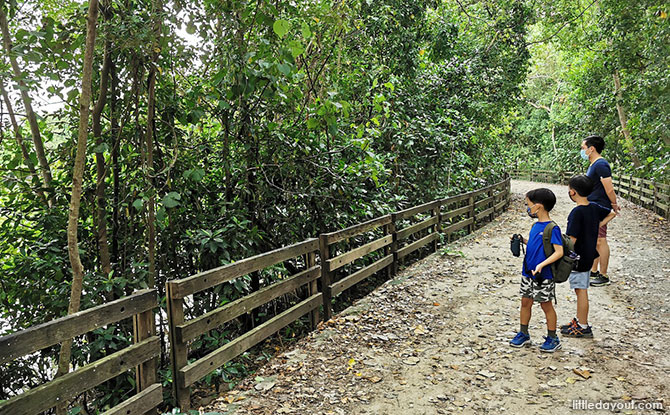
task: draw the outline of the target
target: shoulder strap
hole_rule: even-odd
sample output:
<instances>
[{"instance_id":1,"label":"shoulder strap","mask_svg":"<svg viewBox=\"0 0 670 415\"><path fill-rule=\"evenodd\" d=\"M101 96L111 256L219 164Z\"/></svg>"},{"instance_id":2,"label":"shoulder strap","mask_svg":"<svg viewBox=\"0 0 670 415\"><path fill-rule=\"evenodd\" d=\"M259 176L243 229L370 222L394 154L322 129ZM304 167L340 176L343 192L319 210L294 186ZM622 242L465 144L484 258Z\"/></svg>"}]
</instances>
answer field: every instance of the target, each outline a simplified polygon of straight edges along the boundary
<instances>
[{"instance_id":1,"label":"shoulder strap","mask_svg":"<svg viewBox=\"0 0 670 415\"><path fill-rule=\"evenodd\" d=\"M554 221L552 221L545 226L543 233L543 246L545 255L547 258L554 253L554 249L551 243L551 238L552 232L556 224Z\"/></svg>"}]
</instances>

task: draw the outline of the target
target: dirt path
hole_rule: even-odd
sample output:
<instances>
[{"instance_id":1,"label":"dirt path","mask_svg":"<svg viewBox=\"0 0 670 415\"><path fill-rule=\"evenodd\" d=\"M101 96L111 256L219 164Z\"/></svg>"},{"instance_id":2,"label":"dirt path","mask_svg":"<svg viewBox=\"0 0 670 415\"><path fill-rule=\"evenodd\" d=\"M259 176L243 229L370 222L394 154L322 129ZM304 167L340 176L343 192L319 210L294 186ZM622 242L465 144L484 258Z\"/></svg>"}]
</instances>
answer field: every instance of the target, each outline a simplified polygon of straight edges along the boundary
<instances>
[{"instance_id":1,"label":"dirt path","mask_svg":"<svg viewBox=\"0 0 670 415\"><path fill-rule=\"evenodd\" d=\"M537 347L546 335L543 312L535 305L530 326L533 347L519 350L507 346L518 328L520 260L509 253L509 235L528 232L532 223L521 204L524 193L534 187L550 187L559 199L551 217L564 229L572 205L563 186L513 181L514 200L509 210L489 225L450 246L447 253L434 255L413 265L300 342L295 349L276 358L232 392L214 401L206 410L242 414L432 414L531 413L553 414L578 413L612 413L606 410L573 410L573 400L608 401L620 405L638 402L670 406L667 384L670 373L668 318L670 314L670 226L651 213L624 201L622 214L610 224L610 242L613 255L610 268L611 286L590 289L591 307L590 320L596 336L592 339L562 338L563 349L553 354L540 353ZM559 325L570 321L577 305L567 283L557 287ZM660 413L664 411L623 408L617 413Z\"/></svg>"}]
</instances>

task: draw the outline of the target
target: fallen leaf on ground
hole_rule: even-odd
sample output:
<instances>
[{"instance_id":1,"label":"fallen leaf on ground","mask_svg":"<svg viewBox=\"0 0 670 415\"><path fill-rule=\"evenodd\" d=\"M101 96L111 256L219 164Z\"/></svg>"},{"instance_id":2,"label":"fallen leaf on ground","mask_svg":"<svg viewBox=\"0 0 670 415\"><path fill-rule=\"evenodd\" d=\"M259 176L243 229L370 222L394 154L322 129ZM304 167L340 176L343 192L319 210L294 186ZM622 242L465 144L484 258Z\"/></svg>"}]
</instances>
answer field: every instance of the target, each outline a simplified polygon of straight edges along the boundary
<instances>
[{"instance_id":1,"label":"fallen leaf on ground","mask_svg":"<svg viewBox=\"0 0 670 415\"><path fill-rule=\"evenodd\" d=\"M591 374L588 370L582 370L575 368L574 367L573 372L576 374L580 376L585 379L589 379L592 375Z\"/></svg>"}]
</instances>

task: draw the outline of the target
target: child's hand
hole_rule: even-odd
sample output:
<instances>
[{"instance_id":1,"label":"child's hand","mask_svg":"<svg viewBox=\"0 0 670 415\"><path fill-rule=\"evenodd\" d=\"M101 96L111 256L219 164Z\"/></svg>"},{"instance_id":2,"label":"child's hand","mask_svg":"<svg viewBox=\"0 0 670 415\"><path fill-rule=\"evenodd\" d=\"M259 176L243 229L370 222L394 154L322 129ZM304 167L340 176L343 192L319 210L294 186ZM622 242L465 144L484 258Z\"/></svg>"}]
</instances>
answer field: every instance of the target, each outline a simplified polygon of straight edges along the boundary
<instances>
[{"instance_id":1,"label":"child's hand","mask_svg":"<svg viewBox=\"0 0 670 415\"><path fill-rule=\"evenodd\" d=\"M533 275L537 275L540 274L543 268L543 266L542 264L538 264L536 268L533 272Z\"/></svg>"}]
</instances>

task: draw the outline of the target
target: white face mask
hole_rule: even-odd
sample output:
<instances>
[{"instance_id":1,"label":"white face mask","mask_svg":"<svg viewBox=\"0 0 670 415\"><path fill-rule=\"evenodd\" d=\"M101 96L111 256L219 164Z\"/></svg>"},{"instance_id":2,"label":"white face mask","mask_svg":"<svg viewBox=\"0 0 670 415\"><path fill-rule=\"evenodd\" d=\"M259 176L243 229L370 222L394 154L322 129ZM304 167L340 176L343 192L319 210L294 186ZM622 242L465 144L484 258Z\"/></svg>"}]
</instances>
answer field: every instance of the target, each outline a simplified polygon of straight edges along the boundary
<instances>
[{"instance_id":1,"label":"white face mask","mask_svg":"<svg viewBox=\"0 0 670 415\"><path fill-rule=\"evenodd\" d=\"M581 157L585 160L589 160L589 156L586 154L586 150L582 149L581 149L580 153Z\"/></svg>"}]
</instances>

